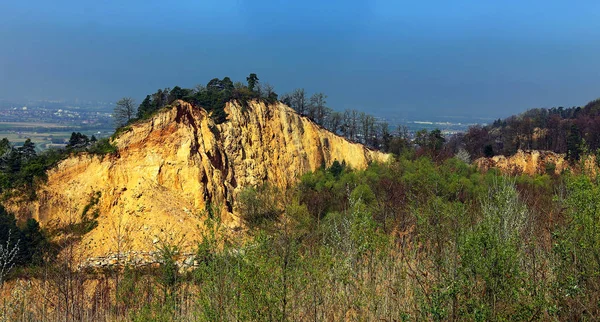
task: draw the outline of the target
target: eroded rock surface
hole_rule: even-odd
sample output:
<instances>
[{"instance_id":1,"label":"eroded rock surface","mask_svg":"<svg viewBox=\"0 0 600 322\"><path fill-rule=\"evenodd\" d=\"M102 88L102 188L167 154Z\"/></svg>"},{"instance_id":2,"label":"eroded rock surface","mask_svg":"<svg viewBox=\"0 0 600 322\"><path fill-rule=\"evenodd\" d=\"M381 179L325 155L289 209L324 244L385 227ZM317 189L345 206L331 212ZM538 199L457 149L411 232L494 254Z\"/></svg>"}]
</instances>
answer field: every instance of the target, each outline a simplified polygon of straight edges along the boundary
<instances>
[{"instance_id":1,"label":"eroded rock surface","mask_svg":"<svg viewBox=\"0 0 600 322\"><path fill-rule=\"evenodd\" d=\"M565 159L565 155L556 153L549 151L540 151L536 150L528 151L519 150L513 155L508 157L500 155L489 158L479 158L473 162L479 168L486 171L492 168L496 168L507 174L544 174L553 169L555 174L559 174L568 167L568 163Z\"/></svg>"},{"instance_id":2,"label":"eroded rock surface","mask_svg":"<svg viewBox=\"0 0 600 322\"><path fill-rule=\"evenodd\" d=\"M27 204L19 203L7 204L8 208L22 218L34 217L44 226L61 227L79 221L87 205L86 217L97 216L98 226L83 236L78 249L87 257L127 251L151 251L158 240L180 243L186 248L192 247L200 238L207 204L219 205L228 228L240 227L241 223L236 214L236 195L245 187L267 182L282 188L295 184L299 176L323 165L329 166L336 160L345 162L353 168L363 168L373 161L386 161L390 156L366 148L327 131L282 104L269 105L253 102L246 108L233 104L227 104L228 122L216 125L204 110L180 101L149 119L130 126L114 142L118 148L118 154L99 157L82 154L64 160L48 173L48 181L37 190L37 201ZM97 203L92 202L97 195Z\"/></svg>"}]
</instances>

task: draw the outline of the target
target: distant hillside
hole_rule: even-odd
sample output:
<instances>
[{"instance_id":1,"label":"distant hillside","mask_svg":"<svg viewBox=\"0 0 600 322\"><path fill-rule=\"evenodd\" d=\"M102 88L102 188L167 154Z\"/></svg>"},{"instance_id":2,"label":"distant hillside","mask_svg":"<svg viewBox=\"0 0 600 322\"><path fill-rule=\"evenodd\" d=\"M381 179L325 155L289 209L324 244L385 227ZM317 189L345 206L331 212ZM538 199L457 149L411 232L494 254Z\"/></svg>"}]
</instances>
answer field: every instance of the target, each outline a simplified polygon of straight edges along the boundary
<instances>
[{"instance_id":1,"label":"distant hillside","mask_svg":"<svg viewBox=\"0 0 600 322\"><path fill-rule=\"evenodd\" d=\"M578 160L583 152L588 151L593 152L600 148L600 99L596 99L583 107L575 107L567 108L559 107L547 109L541 108L529 110L519 115L509 117L503 120L498 120L487 126L472 126L462 139L466 149L473 159L484 156L490 157L494 155L513 155L519 150L545 150L566 154L570 161Z\"/></svg>"}]
</instances>

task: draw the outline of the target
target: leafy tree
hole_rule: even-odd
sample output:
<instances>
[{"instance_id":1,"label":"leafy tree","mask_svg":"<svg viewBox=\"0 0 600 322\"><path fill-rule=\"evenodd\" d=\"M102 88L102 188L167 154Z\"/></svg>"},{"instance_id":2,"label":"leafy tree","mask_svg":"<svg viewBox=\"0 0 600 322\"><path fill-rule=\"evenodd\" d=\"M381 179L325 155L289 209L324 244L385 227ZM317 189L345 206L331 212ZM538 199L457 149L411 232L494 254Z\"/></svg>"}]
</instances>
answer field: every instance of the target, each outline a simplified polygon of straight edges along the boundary
<instances>
[{"instance_id":1,"label":"leafy tree","mask_svg":"<svg viewBox=\"0 0 600 322\"><path fill-rule=\"evenodd\" d=\"M571 161L579 161L581 153L582 139L577 125L571 124L570 131L567 140L567 158Z\"/></svg>"},{"instance_id":2,"label":"leafy tree","mask_svg":"<svg viewBox=\"0 0 600 322\"><path fill-rule=\"evenodd\" d=\"M43 263L44 259L43 255L49 251L50 246L45 235L42 231L38 222L30 217L26 222L21 232L21 237L20 244L21 248L19 254L19 262L23 264L32 265L39 265Z\"/></svg>"},{"instance_id":3,"label":"leafy tree","mask_svg":"<svg viewBox=\"0 0 600 322\"><path fill-rule=\"evenodd\" d=\"M329 172L331 172L335 178L338 178L342 172L343 172L345 167L345 163L343 164L341 163L337 160L335 160L332 164L330 168L329 167Z\"/></svg>"},{"instance_id":4,"label":"leafy tree","mask_svg":"<svg viewBox=\"0 0 600 322\"><path fill-rule=\"evenodd\" d=\"M207 91L212 92L219 92L224 90L225 88L223 81L218 78L213 78L207 83L206 87Z\"/></svg>"},{"instance_id":5,"label":"leafy tree","mask_svg":"<svg viewBox=\"0 0 600 322\"><path fill-rule=\"evenodd\" d=\"M235 88L233 81L228 77L224 77L221 82L224 90L228 91L228 94L232 94L231 93Z\"/></svg>"},{"instance_id":6,"label":"leafy tree","mask_svg":"<svg viewBox=\"0 0 600 322\"><path fill-rule=\"evenodd\" d=\"M281 214L282 210L277 203L277 199L276 197L279 193L275 187L266 184L256 188L252 187L248 187L241 192L238 197L238 204L242 218L251 228L263 227L272 223Z\"/></svg>"},{"instance_id":7,"label":"leafy tree","mask_svg":"<svg viewBox=\"0 0 600 322\"><path fill-rule=\"evenodd\" d=\"M35 145L29 138L24 142L23 146L19 147L17 150L18 153L22 162L26 162L36 157L37 155L36 151L35 150Z\"/></svg>"},{"instance_id":8,"label":"leafy tree","mask_svg":"<svg viewBox=\"0 0 600 322\"><path fill-rule=\"evenodd\" d=\"M443 146L445 139L439 129L433 129L429 134L429 148L433 150L434 151L440 151Z\"/></svg>"},{"instance_id":9,"label":"leafy tree","mask_svg":"<svg viewBox=\"0 0 600 322\"><path fill-rule=\"evenodd\" d=\"M138 108L137 113L137 118L142 118L147 115L151 113L154 109L154 105L153 103L150 95L147 95Z\"/></svg>"},{"instance_id":10,"label":"leafy tree","mask_svg":"<svg viewBox=\"0 0 600 322\"><path fill-rule=\"evenodd\" d=\"M189 95L192 91L188 89L184 89L178 86L176 86L169 92L168 99L168 104L170 104L176 100L182 99Z\"/></svg>"},{"instance_id":11,"label":"leafy tree","mask_svg":"<svg viewBox=\"0 0 600 322\"><path fill-rule=\"evenodd\" d=\"M4 245L8 244L15 245L18 243L19 247L14 260L15 264L23 266L34 265L39 265L43 263L44 257L50 250L50 245L45 235L40 228L39 223L33 219L28 219L23 228L21 229L18 227L16 219L13 214L7 212L5 208L0 205L0 245Z\"/></svg>"},{"instance_id":12,"label":"leafy tree","mask_svg":"<svg viewBox=\"0 0 600 322\"><path fill-rule=\"evenodd\" d=\"M81 149L87 147L90 142L90 141L87 136L79 132L72 132L72 134L67 145L67 149Z\"/></svg>"},{"instance_id":13,"label":"leafy tree","mask_svg":"<svg viewBox=\"0 0 600 322\"><path fill-rule=\"evenodd\" d=\"M415 142L418 146L423 148L427 148L429 144L429 136L430 138L428 131L425 129L421 129L415 133Z\"/></svg>"},{"instance_id":14,"label":"leafy tree","mask_svg":"<svg viewBox=\"0 0 600 322\"><path fill-rule=\"evenodd\" d=\"M2 138L4 139L0 140L0 158L7 156L12 150L12 146L7 138Z\"/></svg>"},{"instance_id":15,"label":"leafy tree","mask_svg":"<svg viewBox=\"0 0 600 322\"><path fill-rule=\"evenodd\" d=\"M19 237L19 231L18 227L16 223L16 219L13 214L8 213L4 207L0 204L0 244L5 244L9 237L9 231L11 234L10 238L13 238L10 243L15 243Z\"/></svg>"},{"instance_id":16,"label":"leafy tree","mask_svg":"<svg viewBox=\"0 0 600 322\"><path fill-rule=\"evenodd\" d=\"M248 88L250 91L254 91L257 84L259 80L256 74L254 73L252 73L246 78L248 83Z\"/></svg>"}]
</instances>

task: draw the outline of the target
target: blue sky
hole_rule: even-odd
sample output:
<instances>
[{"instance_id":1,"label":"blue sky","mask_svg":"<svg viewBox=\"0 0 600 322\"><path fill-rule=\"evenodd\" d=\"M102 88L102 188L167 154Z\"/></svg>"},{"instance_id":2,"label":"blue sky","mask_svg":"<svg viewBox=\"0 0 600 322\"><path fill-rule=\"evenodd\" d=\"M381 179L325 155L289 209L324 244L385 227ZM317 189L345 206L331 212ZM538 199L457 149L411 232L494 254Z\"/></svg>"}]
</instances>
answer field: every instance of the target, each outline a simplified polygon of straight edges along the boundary
<instances>
[{"instance_id":1,"label":"blue sky","mask_svg":"<svg viewBox=\"0 0 600 322\"><path fill-rule=\"evenodd\" d=\"M157 89L177 85L190 87L217 77L229 76L240 81L253 71L261 80L271 83L280 94L300 86L311 92L322 91L329 96L329 105L336 109L355 108L383 116L424 116L451 115L502 117L536 107L581 105L600 96L600 2L596 1L308 1L141 1L52 1L30 0L0 2L0 99L78 99L115 101L125 95L139 99Z\"/></svg>"}]
</instances>

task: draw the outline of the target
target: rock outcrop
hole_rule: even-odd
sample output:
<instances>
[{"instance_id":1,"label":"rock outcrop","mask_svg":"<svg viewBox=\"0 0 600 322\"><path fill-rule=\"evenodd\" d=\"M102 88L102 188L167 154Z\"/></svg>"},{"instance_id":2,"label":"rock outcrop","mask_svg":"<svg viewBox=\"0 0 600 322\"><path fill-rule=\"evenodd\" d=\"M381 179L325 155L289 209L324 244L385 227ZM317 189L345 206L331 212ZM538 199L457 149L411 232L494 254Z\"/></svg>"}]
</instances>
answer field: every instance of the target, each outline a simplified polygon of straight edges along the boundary
<instances>
[{"instance_id":1,"label":"rock outcrop","mask_svg":"<svg viewBox=\"0 0 600 322\"><path fill-rule=\"evenodd\" d=\"M210 204L219 205L228 227L233 228L242 226L236 214L236 196L245 187L267 182L281 188L289 187L297 182L299 176L323 165L329 166L336 160L345 162L353 168L363 168L373 161L386 161L390 156L351 142L320 127L283 104L267 105L251 101L246 108L230 102L226 107L228 121L216 125L205 111L178 100L173 106L158 113L148 120L128 126L114 141L119 150L116 155L95 156L80 154L66 159L48 172L48 181L36 191L37 201L25 204L7 204L19 217L34 217L44 226L57 228L80 222L83 217L96 219L98 225L83 236L78 248L88 257L127 251L151 251L158 240L182 243L183 248L193 246L201 237L205 208Z\"/></svg>"},{"instance_id":2,"label":"rock outcrop","mask_svg":"<svg viewBox=\"0 0 600 322\"><path fill-rule=\"evenodd\" d=\"M565 159L565 155L556 153L549 151L537 151L539 150L527 151L519 150L514 155L507 157L500 155L489 158L479 158L473 162L480 169L486 171L492 168L496 168L507 174L544 174L552 170L557 175L568 168L568 163Z\"/></svg>"}]
</instances>

